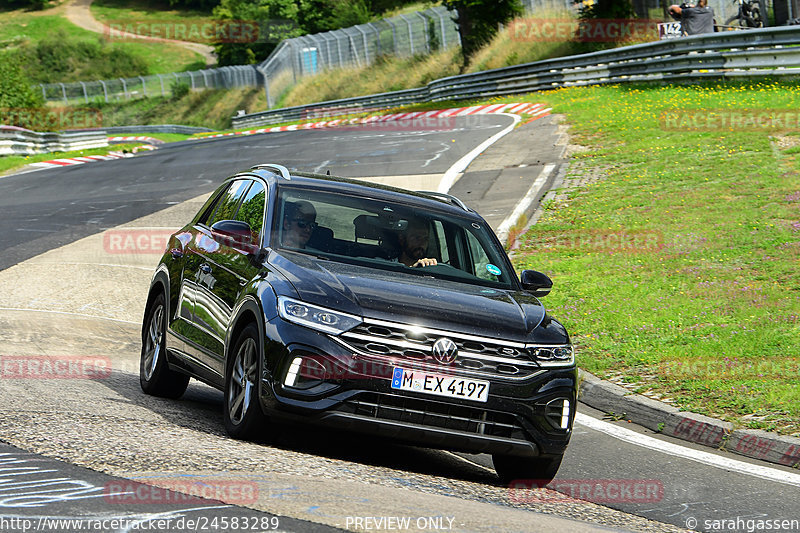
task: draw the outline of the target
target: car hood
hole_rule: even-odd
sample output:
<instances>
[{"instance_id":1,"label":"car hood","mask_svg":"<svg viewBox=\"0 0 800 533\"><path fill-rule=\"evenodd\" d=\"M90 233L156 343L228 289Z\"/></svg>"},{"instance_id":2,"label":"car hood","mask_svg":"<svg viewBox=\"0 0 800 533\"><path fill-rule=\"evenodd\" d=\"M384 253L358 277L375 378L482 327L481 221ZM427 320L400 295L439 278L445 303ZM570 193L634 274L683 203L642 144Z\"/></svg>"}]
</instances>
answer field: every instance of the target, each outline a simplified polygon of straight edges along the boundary
<instances>
[{"instance_id":1,"label":"car hood","mask_svg":"<svg viewBox=\"0 0 800 533\"><path fill-rule=\"evenodd\" d=\"M526 292L491 288L395 271L388 271L332 261L295 253L280 254L272 252L269 262L283 273L294 287L300 300L367 318L418 325L425 327L520 342L532 342L531 333L545 317L545 309L537 298Z\"/></svg>"}]
</instances>

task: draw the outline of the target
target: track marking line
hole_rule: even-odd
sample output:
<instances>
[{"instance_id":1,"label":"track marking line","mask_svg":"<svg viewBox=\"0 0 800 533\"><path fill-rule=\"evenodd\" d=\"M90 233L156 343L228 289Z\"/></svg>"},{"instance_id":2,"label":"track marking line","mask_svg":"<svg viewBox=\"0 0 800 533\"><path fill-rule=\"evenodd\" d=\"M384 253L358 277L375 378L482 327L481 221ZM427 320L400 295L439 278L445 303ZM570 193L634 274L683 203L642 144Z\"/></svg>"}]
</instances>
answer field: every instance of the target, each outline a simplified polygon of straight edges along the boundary
<instances>
[{"instance_id":1,"label":"track marking line","mask_svg":"<svg viewBox=\"0 0 800 533\"><path fill-rule=\"evenodd\" d=\"M446 171L441 180L437 191L441 193L447 193L454 184L459 174L465 170L471 162L490 146L512 131L521 120L519 115L515 115L503 113L496 114L511 117L513 120L512 124L491 137L479 145L460 159Z\"/></svg>"},{"instance_id":2,"label":"track marking line","mask_svg":"<svg viewBox=\"0 0 800 533\"><path fill-rule=\"evenodd\" d=\"M661 452L665 454L683 458L718 468L790 485L800 487L800 475L763 466L752 464L707 452L685 447L648 436L591 417L577 412L575 420L579 424L632 444Z\"/></svg>"},{"instance_id":3,"label":"track marking line","mask_svg":"<svg viewBox=\"0 0 800 533\"><path fill-rule=\"evenodd\" d=\"M555 164L546 164L541 171L526 194L517 204L510 215L499 225L496 233L502 242L511 227L522 215L529 207L538 193L544 185L552 172L556 166Z\"/></svg>"}]
</instances>

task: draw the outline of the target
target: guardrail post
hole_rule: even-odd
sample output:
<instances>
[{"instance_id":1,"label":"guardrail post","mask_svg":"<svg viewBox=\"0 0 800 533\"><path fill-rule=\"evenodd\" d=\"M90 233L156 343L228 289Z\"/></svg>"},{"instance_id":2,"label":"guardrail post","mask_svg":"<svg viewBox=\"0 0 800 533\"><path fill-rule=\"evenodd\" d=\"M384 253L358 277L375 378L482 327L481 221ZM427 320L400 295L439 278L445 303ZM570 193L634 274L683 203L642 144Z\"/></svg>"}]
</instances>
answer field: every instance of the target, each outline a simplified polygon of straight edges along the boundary
<instances>
[{"instance_id":1,"label":"guardrail post","mask_svg":"<svg viewBox=\"0 0 800 533\"><path fill-rule=\"evenodd\" d=\"M147 96L146 82L144 77L143 76L139 76L140 81L141 79L142 85L142 91L144 96L147 97L148 95Z\"/></svg>"},{"instance_id":2,"label":"guardrail post","mask_svg":"<svg viewBox=\"0 0 800 533\"><path fill-rule=\"evenodd\" d=\"M161 90L161 96L164 97L165 95L165 89L163 80L162 75L158 74L157 75L157 76L160 82Z\"/></svg>"},{"instance_id":3,"label":"guardrail post","mask_svg":"<svg viewBox=\"0 0 800 533\"><path fill-rule=\"evenodd\" d=\"M108 98L108 94L107 87L105 81L101 80L100 81L100 82L103 88L104 97L105 103L108 103L109 102Z\"/></svg>"},{"instance_id":4,"label":"guardrail post","mask_svg":"<svg viewBox=\"0 0 800 533\"><path fill-rule=\"evenodd\" d=\"M65 87L64 83L60 83L60 85L62 89L62 95L65 105L68 105L68 102L66 94Z\"/></svg>"}]
</instances>

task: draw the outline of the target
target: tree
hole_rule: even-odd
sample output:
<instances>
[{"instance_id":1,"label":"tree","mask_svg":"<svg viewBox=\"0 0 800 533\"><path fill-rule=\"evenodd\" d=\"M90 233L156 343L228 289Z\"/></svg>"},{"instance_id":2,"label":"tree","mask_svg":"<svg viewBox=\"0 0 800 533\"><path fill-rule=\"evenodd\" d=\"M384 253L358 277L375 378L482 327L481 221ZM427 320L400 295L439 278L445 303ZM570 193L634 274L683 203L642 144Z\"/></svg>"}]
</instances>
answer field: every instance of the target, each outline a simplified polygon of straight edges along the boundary
<instances>
[{"instance_id":1,"label":"tree","mask_svg":"<svg viewBox=\"0 0 800 533\"><path fill-rule=\"evenodd\" d=\"M222 0L213 11L215 18L222 20L245 21L257 22L260 29L258 36L254 39L249 39L245 42L233 42L219 43L215 47L219 65L232 65L251 64L265 59L281 40L300 35L304 33L297 25L299 10L298 2L291 0Z\"/></svg>"},{"instance_id":2,"label":"tree","mask_svg":"<svg viewBox=\"0 0 800 533\"><path fill-rule=\"evenodd\" d=\"M490 42L492 38L497 32L500 25L523 13L520 0L443 0L443 4L447 7L457 11L457 18L458 30L461 37L463 58L463 65L466 66L470 57L474 54L484 45Z\"/></svg>"},{"instance_id":3,"label":"tree","mask_svg":"<svg viewBox=\"0 0 800 533\"><path fill-rule=\"evenodd\" d=\"M631 19L635 17L635 12L630 0L596 0L592 5L588 6L582 7L580 11L580 18L585 19Z\"/></svg>"}]
</instances>

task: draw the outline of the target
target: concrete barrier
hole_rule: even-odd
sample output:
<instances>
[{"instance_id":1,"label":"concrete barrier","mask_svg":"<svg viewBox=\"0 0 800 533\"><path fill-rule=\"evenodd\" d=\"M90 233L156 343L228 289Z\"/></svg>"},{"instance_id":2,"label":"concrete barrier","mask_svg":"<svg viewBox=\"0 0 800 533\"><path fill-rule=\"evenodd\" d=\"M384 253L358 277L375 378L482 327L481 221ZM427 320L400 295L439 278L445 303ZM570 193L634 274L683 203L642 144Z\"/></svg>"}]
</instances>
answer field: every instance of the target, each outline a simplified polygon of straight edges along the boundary
<instances>
[{"instance_id":1,"label":"concrete barrier","mask_svg":"<svg viewBox=\"0 0 800 533\"><path fill-rule=\"evenodd\" d=\"M13 126L0 126L0 155L24 155L39 154L62 151L70 151L99 148L108 146L108 139L106 131L78 132L37 132Z\"/></svg>"}]
</instances>

